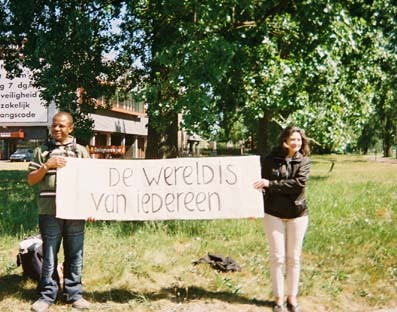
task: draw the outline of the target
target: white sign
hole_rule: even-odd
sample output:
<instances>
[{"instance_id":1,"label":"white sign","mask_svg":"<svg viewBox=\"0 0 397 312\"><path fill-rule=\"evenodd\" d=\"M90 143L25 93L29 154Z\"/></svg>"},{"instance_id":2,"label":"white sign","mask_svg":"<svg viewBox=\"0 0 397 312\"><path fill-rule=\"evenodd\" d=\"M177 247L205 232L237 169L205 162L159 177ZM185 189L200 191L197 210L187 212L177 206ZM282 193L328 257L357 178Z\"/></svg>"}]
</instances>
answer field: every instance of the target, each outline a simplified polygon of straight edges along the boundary
<instances>
[{"instance_id":1,"label":"white sign","mask_svg":"<svg viewBox=\"0 0 397 312\"><path fill-rule=\"evenodd\" d=\"M69 219L86 219L91 216L97 220L160 220L183 219L218 219L262 217L264 212L262 193L253 187L253 183L261 178L260 173L260 162L258 156L234 157L186 158L155 160L123 160L85 159L69 158L66 166L58 171L57 178L57 194L56 201L58 218Z\"/></svg>"},{"instance_id":2,"label":"white sign","mask_svg":"<svg viewBox=\"0 0 397 312\"><path fill-rule=\"evenodd\" d=\"M39 122L47 122L47 109L40 97L40 91L36 88L34 88L31 78L31 74L28 69L24 69L20 78L11 79L7 79L3 61L0 60L0 123Z\"/></svg>"}]
</instances>

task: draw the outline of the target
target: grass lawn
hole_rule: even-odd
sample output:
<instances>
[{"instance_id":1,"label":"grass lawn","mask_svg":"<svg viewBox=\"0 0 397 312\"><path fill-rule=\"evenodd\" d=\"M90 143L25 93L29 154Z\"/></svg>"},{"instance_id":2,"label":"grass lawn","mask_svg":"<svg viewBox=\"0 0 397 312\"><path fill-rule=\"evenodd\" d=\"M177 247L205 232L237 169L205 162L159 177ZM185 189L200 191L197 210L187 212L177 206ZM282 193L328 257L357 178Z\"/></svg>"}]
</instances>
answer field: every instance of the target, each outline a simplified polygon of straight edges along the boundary
<instances>
[{"instance_id":1,"label":"grass lawn","mask_svg":"<svg viewBox=\"0 0 397 312\"><path fill-rule=\"evenodd\" d=\"M153 222L96 222L87 225L83 279L86 298L93 303L93 311L188 311L192 312L211 311L270 311L272 297L270 285L268 251L261 220L181 221ZM373 311L385 307L397 307L397 216L397 164L375 162L359 156L328 156L312 156L312 174L308 189L308 198L310 210L310 226L305 240L302 264L300 299L303 311L364 311ZM28 311L32 302L36 299L35 284L22 278L22 271L14 262L21 237L37 232L37 214L32 191L26 184L26 166L19 168L0 171L0 311ZM193 261L203 256L208 252L218 253L232 257L242 268L241 272L219 273L205 264L192 265ZM60 302L52 307L50 311L70 311L70 307ZM331 165L330 159L334 161L333 171L329 172Z\"/></svg>"}]
</instances>

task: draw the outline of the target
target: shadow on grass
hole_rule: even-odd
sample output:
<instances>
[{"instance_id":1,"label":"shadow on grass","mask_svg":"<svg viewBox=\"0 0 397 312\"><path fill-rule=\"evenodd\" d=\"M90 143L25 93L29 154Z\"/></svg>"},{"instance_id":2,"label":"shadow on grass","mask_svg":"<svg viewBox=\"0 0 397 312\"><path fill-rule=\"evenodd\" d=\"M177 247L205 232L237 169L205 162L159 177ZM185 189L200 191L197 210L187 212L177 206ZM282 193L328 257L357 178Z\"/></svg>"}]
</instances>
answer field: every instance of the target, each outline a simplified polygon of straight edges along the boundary
<instances>
[{"instance_id":1,"label":"shadow on grass","mask_svg":"<svg viewBox=\"0 0 397 312\"><path fill-rule=\"evenodd\" d=\"M110 301L117 303L127 303L132 300L139 302L165 300L176 303L186 303L192 300L205 300L212 299L222 301L229 303L235 303L253 305L263 307L270 307L274 304L272 301L249 298L232 292L222 291L211 291L200 287L193 286L185 288L173 287L162 288L156 292L148 292L146 293L130 291L127 289L112 289L108 291L93 291L95 292L84 291L84 295L90 302L103 303ZM0 277L0 302L6 298L13 297L26 302L34 302L38 297L37 291L33 284L21 275L14 274L6 275Z\"/></svg>"},{"instance_id":2,"label":"shadow on grass","mask_svg":"<svg viewBox=\"0 0 397 312\"><path fill-rule=\"evenodd\" d=\"M11 170L7 171L0 171L0 215L2 216L0 220L0 234L15 235L23 236L36 230L37 226L37 210L34 193L34 189L27 184L26 171L16 170Z\"/></svg>"},{"instance_id":3,"label":"shadow on grass","mask_svg":"<svg viewBox=\"0 0 397 312\"><path fill-rule=\"evenodd\" d=\"M367 163L368 161L364 159L343 159L345 160L340 160L341 163Z\"/></svg>"},{"instance_id":4,"label":"shadow on grass","mask_svg":"<svg viewBox=\"0 0 397 312\"><path fill-rule=\"evenodd\" d=\"M328 179L329 177L329 175L319 176L321 175L311 175L310 178L310 180L317 181L323 181Z\"/></svg>"},{"instance_id":5,"label":"shadow on grass","mask_svg":"<svg viewBox=\"0 0 397 312\"><path fill-rule=\"evenodd\" d=\"M191 287L183 288L174 287L162 288L157 292L150 292L146 293L129 291L125 289L111 289L110 291L102 292L99 291L95 292L85 292L86 298L92 298L92 301L97 302L106 302L111 301L119 303L126 303L131 300L142 301L149 301L168 300L175 303L186 303L190 300L200 300L213 299L230 303L246 304L267 307L272 307L273 301L252 299L232 292L220 291L212 291L191 285Z\"/></svg>"},{"instance_id":6,"label":"shadow on grass","mask_svg":"<svg viewBox=\"0 0 397 312\"><path fill-rule=\"evenodd\" d=\"M37 298L37 292L35 287L28 287L28 282L22 275L13 274L0 277L0 290L1 288L0 297L0 303L4 299L8 297L14 297L20 300L25 301L35 301Z\"/></svg>"},{"instance_id":7,"label":"shadow on grass","mask_svg":"<svg viewBox=\"0 0 397 312\"><path fill-rule=\"evenodd\" d=\"M13 191L14 192L18 192L23 191L27 189L30 189L30 187L27 183L27 172L25 171L15 170L1 171L0 169L0 189L3 191L9 192Z\"/></svg>"}]
</instances>

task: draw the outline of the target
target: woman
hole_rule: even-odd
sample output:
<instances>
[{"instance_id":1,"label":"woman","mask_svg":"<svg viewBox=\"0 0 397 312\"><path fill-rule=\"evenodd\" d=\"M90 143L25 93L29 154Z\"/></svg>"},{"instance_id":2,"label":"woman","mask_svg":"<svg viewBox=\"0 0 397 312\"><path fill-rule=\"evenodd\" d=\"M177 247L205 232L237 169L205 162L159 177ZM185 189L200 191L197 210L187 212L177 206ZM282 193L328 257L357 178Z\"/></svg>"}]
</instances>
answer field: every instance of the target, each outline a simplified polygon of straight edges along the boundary
<instances>
[{"instance_id":1,"label":"woman","mask_svg":"<svg viewBox=\"0 0 397 312\"><path fill-rule=\"evenodd\" d=\"M286 278L287 311L296 312L301 311L297 301L300 270L300 259L304 237L308 224L308 210L305 195L305 190L310 170L310 161L308 157L310 153L309 140L302 129L295 126L289 126L281 133L279 144L264 160L262 166L262 179L254 183L254 187L264 191L265 205L264 227L269 244L272 285L273 293L275 300L273 311L277 312L284 311L284 266Z\"/></svg>"}]
</instances>

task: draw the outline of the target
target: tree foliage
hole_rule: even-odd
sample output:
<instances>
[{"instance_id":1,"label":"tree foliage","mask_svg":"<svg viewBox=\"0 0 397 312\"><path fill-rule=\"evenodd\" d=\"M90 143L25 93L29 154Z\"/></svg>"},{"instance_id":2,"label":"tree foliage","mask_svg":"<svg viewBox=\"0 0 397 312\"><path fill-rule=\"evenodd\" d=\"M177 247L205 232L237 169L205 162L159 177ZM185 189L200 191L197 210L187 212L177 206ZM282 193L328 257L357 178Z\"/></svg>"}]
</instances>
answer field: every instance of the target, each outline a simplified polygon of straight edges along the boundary
<instances>
[{"instance_id":1,"label":"tree foliage","mask_svg":"<svg viewBox=\"0 0 397 312\"><path fill-rule=\"evenodd\" d=\"M17 74L17 62L34 70L37 85L45 89L43 96L47 101L54 100L58 107L80 114L82 120L93 107L92 99L113 93L118 80L126 90L134 89L147 104L149 117L148 158L177 157L177 133L182 126L189 132L214 140L221 138L237 141L251 139L257 152L262 155L268 152L281 127L289 123L295 123L306 129L308 134L318 144L314 147L320 152L345 151L349 149L361 149L367 151L375 136L380 136L384 144L384 154L388 155L396 135L396 108L394 87L396 74L396 6L393 0L316 1L310 0L249 1L227 0L218 1L154 0L107 1L47 0L10 1L2 3L0 11L1 52L12 72ZM111 32L112 24L118 18L120 22L120 33ZM83 103L78 103L75 90L82 90L85 94ZM113 49L115 59L104 61L103 55ZM380 125L379 129L373 126L374 121Z\"/></svg>"},{"instance_id":2,"label":"tree foliage","mask_svg":"<svg viewBox=\"0 0 397 312\"><path fill-rule=\"evenodd\" d=\"M94 109L93 99L100 97L113 94L114 86L105 81L113 81L115 77L115 65L112 61L104 60L103 56L112 46L113 42L110 31L111 21L118 14L119 6L112 1L45 1L27 0L22 2L9 0L7 9L9 16L7 31L8 49L4 55L8 65L8 71L11 75L18 74L19 65L26 66L33 71L35 84L42 89L41 95L46 103L54 102L57 107L74 115L79 130L77 134L83 139L89 138L92 134L92 123L86 115ZM18 51L12 48L18 46Z\"/></svg>"}]
</instances>

